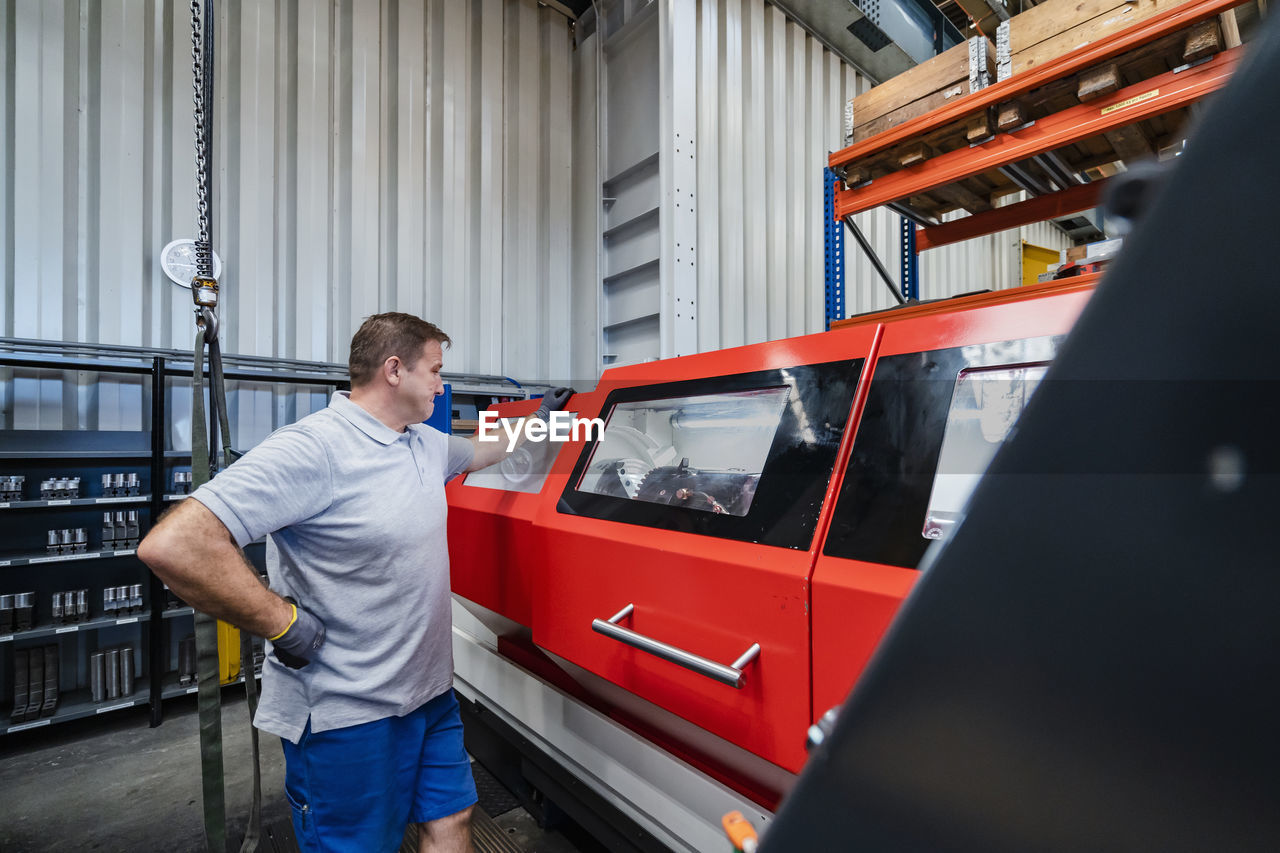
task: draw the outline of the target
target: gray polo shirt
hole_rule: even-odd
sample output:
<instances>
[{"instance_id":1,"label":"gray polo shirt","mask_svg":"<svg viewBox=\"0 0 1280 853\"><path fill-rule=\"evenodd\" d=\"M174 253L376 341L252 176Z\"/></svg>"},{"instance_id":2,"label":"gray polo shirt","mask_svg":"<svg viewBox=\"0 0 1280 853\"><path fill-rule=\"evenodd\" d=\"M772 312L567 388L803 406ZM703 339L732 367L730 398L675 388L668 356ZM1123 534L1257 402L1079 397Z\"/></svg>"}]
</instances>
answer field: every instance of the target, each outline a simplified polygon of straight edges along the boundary
<instances>
[{"instance_id":1,"label":"gray polo shirt","mask_svg":"<svg viewBox=\"0 0 1280 853\"><path fill-rule=\"evenodd\" d=\"M192 495L222 521L240 546L266 535L268 573L273 591L293 597L326 626L326 642L311 663L301 670L290 670L268 654L263 670L261 701L256 726L297 743L310 717L313 732L324 731L406 714L452 687L451 614L444 483L471 464L474 449L467 439L447 436L426 425L412 425L403 433L390 429L339 391L326 408L276 432Z\"/></svg>"}]
</instances>

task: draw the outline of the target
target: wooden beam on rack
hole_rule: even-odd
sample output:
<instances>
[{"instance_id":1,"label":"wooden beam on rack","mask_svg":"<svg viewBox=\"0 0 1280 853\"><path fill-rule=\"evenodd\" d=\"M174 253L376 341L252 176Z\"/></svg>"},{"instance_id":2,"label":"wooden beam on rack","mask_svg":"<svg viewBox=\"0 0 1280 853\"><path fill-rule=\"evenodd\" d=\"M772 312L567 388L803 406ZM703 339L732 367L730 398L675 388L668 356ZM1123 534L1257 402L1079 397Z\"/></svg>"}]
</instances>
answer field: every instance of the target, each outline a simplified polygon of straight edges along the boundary
<instances>
[{"instance_id":1,"label":"wooden beam on rack","mask_svg":"<svg viewBox=\"0 0 1280 853\"><path fill-rule=\"evenodd\" d=\"M1154 155L1154 153L1147 139L1138 126L1130 125L1106 132L1105 137L1116 153L1119 160L1130 161Z\"/></svg>"},{"instance_id":2,"label":"wooden beam on rack","mask_svg":"<svg viewBox=\"0 0 1280 853\"><path fill-rule=\"evenodd\" d=\"M1198 100L1225 86L1239 61L1244 48L1235 48L1192 68L1168 72L1088 103L1069 108L1038 120L1028 127L999 135L983 144L942 154L912 168L888 174L858 189L837 191L835 202L835 215L840 218L1016 162L1174 110Z\"/></svg>"},{"instance_id":3,"label":"wooden beam on rack","mask_svg":"<svg viewBox=\"0 0 1280 853\"><path fill-rule=\"evenodd\" d=\"M917 252L1081 211L1096 206L1106 180L1076 186L1057 192L939 225L917 229L916 246Z\"/></svg>"},{"instance_id":4,"label":"wooden beam on rack","mask_svg":"<svg viewBox=\"0 0 1280 853\"><path fill-rule=\"evenodd\" d=\"M1082 73L1078 80L1076 97L1083 103L1113 92L1121 88L1121 77L1117 63L1111 62Z\"/></svg>"},{"instance_id":5,"label":"wooden beam on rack","mask_svg":"<svg viewBox=\"0 0 1280 853\"><path fill-rule=\"evenodd\" d=\"M1054 62L1045 64L955 99L945 105L829 155L829 167L836 169L930 132L996 105L1012 100L1023 94L1053 81L1099 65L1114 57L1166 35L1186 28L1242 4L1246 0L1189 0L1189 1L1066 54Z\"/></svg>"},{"instance_id":6,"label":"wooden beam on rack","mask_svg":"<svg viewBox=\"0 0 1280 853\"><path fill-rule=\"evenodd\" d=\"M1014 100L1001 105L998 111L997 128L1001 131L1007 131L1025 124L1027 120L1025 107L1021 101Z\"/></svg>"},{"instance_id":7,"label":"wooden beam on rack","mask_svg":"<svg viewBox=\"0 0 1280 853\"><path fill-rule=\"evenodd\" d=\"M1242 43L1235 9L1221 13L1219 19L1222 29L1223 38L1225 47L1229 49L1239 46Z\"/></svg>"},{"instance_id":8,"label":"wooden beam on rack","mask_svg":"<svg viewBox=\"0 0 1280 853\"><path fill-rule=\"evenodd\" d=\"M985 212L992 209L989 201L979 196L966 188L960 182L938 187L933 191L934 195L955 206L966 210L971 213Z\"/></svg>"},{"instance_id":9,"label":"wooden beam on rack","mask_svg":"<svg viewBox=\"0 0 1280 853\"><path fill-rule=\"evenodd\" d=\"M1195 25L1188 33L1185 43L1182 56L1183 61L1189 63L1221 51L1224 42L1218 19L1210 19Z\"/></svg>"}]
</instances>

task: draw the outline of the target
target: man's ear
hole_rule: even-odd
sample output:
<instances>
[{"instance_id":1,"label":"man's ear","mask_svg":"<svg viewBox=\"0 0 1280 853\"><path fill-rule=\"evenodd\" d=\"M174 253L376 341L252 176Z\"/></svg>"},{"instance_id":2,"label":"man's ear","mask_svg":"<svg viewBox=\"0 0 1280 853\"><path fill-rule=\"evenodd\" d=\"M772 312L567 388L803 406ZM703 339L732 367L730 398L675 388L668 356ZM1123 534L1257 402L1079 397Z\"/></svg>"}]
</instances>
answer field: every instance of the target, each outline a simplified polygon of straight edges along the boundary
<instances>
[{"instance_id":1,"label":"man's ear","mask_svg":"<svg viewBox=\"0 0 1280 853\"><path fill-rule=\"evenodd\" d=\"M388 384L394 387L400 385L401 376L401 372L403 365L398 356L391 356L386 359L382 366L382 373Z\"/></svg>"}]
</instances>

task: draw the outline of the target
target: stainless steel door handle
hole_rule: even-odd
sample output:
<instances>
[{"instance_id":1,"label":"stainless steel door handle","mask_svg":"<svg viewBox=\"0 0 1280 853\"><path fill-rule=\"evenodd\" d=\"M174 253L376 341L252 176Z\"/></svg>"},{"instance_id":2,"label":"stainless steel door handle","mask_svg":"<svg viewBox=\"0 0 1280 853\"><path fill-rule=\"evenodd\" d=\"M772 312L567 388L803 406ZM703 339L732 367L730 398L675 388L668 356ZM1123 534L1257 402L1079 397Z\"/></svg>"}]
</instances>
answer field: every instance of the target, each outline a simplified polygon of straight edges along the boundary
<instances>
[{"instance_id":1,"label":"stainless steel door handle","mask_svg":"<svg viewBox=\"0 0 1280 853\"><path fill-rule=\"evenodd\" d=\"M608 620L593 619L592 630L686 668L699 674L736 688L742 688L745 682L744 667L758 656L761 646L755 642L732 664L727 666L657 640L617 624L634 611L634 604L629 604Z\"/></svg>"}]
</instances>

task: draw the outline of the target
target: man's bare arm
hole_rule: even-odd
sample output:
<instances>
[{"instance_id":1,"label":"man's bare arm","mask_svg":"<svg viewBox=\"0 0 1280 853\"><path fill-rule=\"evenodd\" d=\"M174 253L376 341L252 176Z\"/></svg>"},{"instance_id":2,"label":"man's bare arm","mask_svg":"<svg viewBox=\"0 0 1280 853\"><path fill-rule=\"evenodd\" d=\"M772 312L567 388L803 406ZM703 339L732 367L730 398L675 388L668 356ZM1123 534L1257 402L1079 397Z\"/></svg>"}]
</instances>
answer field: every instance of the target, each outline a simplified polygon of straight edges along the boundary
<instances>
[{"instance_id":1,"label":"man's bare arm","mask_svg":"<svg viewBox=\"0 0 1280 853\"><path fill-rule=\"evenodd\" d=\"M211 511L197 500L186 499L164 516L139 545L137 554L177 595L197 609L237 626L257 636L271 638L286 630L294 616L292 606L264 586L225 526Z\"/></svg>"},{"instance_id":2,"label":"man's bare arm","mask_svg":"<svg viewBox=\"0 0 1280 853\"><path fill-rule=\"evenodd\" d=\"M471 464L466 468L466 472L473 472L497 463L525 442L527 435L524 422L530 418L547 422L551 411L563 410L575 392L570 387L557 387L545 395L539 408L528 416L521 417L513 423L501 428L495 425L487 433L497 439L493 441L480 441L480 431L469 438L475 451ZM516 439L514 446L510 444L508 431L514 432Z\"/></svg>"},{"instance_id":3,"label":"man's bare arm","mask_svg":"<svg viewBox=\"0 0 1280 853\"><path fill-rule=\"evenodd\" d=\"M499 462L508 455L509 438L501 426L494 426L488 433L497 440L489 441L481 441L479 431L468 438L474 449L474 455L470 464L466 469L467 473L477 471ZM526 441L523 422L527 418L518 418L508 427L517 430L515 446L511 448L512 452Z\"/></svg>"}]
</instances>

